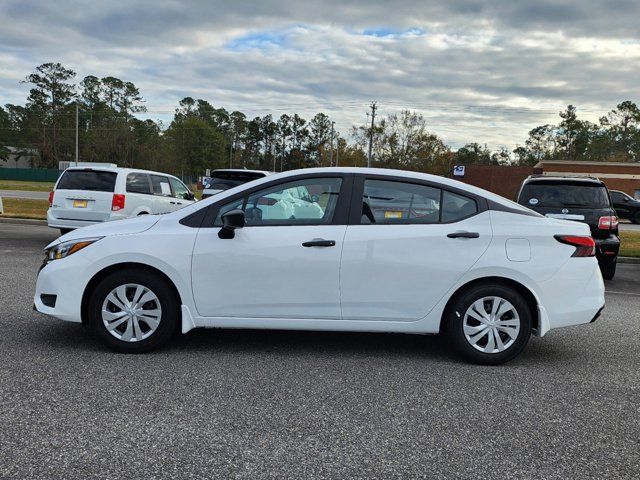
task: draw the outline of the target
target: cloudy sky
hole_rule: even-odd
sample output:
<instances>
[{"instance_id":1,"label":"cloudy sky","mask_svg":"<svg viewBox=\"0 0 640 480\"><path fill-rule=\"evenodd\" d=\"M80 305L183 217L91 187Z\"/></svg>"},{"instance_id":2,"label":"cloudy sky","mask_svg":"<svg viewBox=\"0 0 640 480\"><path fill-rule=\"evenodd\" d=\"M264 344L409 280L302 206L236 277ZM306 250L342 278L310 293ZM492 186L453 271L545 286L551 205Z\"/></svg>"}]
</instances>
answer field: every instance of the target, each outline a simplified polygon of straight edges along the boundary
<instances>
[{"instance_id":1,"label":"cloudy sky","mask_svg":"<svg viewBox=\"0 0 640 480\"><path fill-rule=\"evenodd\" d=\"M1 0L0 5L0 103L23 103L29 87L18 83L40 63L56 60L75 70L79 75L114 76L134 82L142 91L151 118L168 120L179 99L185 96L207 99L216 106L242 110L250 116L299 112L309 116L320 110L331 115L344 135L352 124L365 122L369 102L377 100L382 115L408 108L427 116L430 128L455 147L469 141L487 142L491 148L521 144L532 127L557 120L557 110L574 103L583 117L594 120L624 99L640 101L640 0L497 0L481 2L466 0L363 1L331 0L312 2L287 0L239 1L118 0L85 2L66 0Z\"/></svg>"}]
</instances>

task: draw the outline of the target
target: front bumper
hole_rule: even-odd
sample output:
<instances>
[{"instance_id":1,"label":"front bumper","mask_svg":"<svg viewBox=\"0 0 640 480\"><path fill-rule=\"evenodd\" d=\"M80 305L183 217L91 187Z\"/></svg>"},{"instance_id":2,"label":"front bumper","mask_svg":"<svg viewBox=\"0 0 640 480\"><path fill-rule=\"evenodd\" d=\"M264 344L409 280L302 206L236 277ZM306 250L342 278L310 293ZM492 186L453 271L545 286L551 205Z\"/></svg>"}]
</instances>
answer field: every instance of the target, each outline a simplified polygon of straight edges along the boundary
<instances>
[{"instance_id":1,"label":"front bumper","mask_svg":"<svg viewBox=\"0 0 640 480\"><path fill-rule=\"evenodd\" d=\"M84 287L89 281L90 262L83 256L82 252L77 252L71 256L43 265L38 274L34 298L34 309L41 313L71 322L81 322L81 304ZM55 295L55 302L50 301Z\"/></svg>"}]
</instances>

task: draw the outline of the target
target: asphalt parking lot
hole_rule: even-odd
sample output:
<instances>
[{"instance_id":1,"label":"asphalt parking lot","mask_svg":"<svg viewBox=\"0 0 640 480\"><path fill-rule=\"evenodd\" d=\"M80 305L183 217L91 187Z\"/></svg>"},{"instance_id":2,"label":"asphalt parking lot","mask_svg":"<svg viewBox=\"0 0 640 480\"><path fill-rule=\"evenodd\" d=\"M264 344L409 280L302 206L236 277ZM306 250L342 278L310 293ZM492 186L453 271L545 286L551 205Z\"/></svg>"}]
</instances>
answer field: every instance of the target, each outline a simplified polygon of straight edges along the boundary
<instances>
[{"instance_id":1,"label":"asphalt parking lot","mask_svg":"<svg viewBox=\"0 0 640 480\"><path fill-rule=\"evenodd\" d=\"M607 285L607 309L595 324L552 331L543 339L533 338L524 354L505 366L489 368L464 364L450 357L441 339L433 336L211 330L190 332L159 352L141 356L115 354L103 348L87 328L49 318L32 311L32 293L43 247L57 235L46 227L0 224L0 478L483 478L637 478L640 467L640 265L619 265L618 277Z\"/></svg>"}]
</instances>

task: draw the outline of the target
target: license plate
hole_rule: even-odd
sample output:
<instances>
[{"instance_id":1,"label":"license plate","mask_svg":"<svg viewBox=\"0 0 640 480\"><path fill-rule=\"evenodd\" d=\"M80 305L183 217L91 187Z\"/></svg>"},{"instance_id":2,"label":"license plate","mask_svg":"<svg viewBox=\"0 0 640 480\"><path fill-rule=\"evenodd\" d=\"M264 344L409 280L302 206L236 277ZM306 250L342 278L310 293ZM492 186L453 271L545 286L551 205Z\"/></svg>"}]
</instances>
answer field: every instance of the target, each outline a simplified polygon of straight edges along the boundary
<instances>
[{"instance_id":1,"label":"license plate","mask_svg":"<svg viewBox=\"0 0 640 480\"><path fill-rule=\"evenodd\" d=\"M585 219L584 215L572 214L555 214L549 213L545 215L545 216L556 219L573 220L583 221Z\"/></svg>"},{"instance_id":2,"label":"license plate","mask_svg":"<svg viewBox=\"0 0 640 480\"><path fill-rule=\"evenodd\" d=\"M73 208L86 208L87 206L87 200L74 200L73 203Z\"/></svg>"}]
</instances>

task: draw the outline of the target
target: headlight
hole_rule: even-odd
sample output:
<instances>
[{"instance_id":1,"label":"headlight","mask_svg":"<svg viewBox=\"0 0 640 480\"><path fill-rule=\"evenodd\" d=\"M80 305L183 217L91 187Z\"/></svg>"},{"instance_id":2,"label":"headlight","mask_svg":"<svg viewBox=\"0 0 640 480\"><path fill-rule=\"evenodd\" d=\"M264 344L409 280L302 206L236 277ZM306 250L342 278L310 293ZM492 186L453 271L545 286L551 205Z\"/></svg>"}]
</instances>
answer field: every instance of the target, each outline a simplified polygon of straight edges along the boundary
<instances>
[{"instance_id":1,"label":"headlight","mask_svg":"<svg viewBox=\"0 0 640 480\"><path fill-rule=\"evenodd\" d=\"M61 259L73 254L104 237L94 237L90 238L72 240L60 243L46 250L45 264L55 260Z\"/></svg>"}]
</instances>

